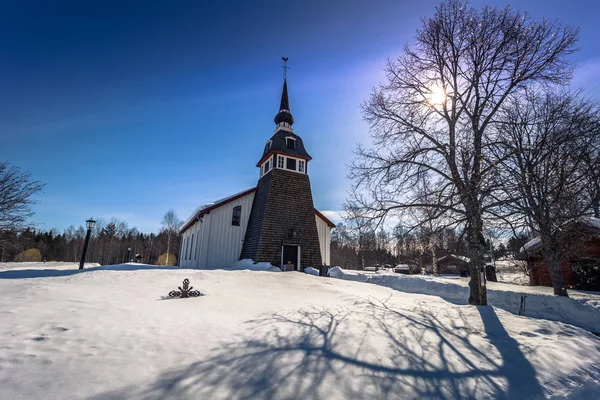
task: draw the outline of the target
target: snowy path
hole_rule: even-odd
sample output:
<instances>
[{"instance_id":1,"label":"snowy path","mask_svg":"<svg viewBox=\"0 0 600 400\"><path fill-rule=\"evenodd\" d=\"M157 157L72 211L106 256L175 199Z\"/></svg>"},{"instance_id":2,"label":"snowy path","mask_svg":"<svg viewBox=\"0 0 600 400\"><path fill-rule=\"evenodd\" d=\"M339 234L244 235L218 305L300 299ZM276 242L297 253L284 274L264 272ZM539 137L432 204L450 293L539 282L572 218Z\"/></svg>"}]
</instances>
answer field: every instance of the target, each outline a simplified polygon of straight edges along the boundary
<instances>
[{"instance_id":1,"label":"snowy path","mask_svg":"<svg viewBox=\"0 0 600 400\"><path fill-rule=\"evenodd\" d=\"M520 317L492 307L481 308L451 304L437 297L404 293L381 286L294 273L176 270L126 266L122 272L117 267L51 276L42 271L38 277L19 278L14 269L0 273L0 398L87 399L291 399L340 399L355 398L386 399L527 398L552 397L591 398L600 392L600 339L581 329L557 322ZM165 300L161 298L187 278L206 296L189 299Z\"/></svg>"}]
</instances>

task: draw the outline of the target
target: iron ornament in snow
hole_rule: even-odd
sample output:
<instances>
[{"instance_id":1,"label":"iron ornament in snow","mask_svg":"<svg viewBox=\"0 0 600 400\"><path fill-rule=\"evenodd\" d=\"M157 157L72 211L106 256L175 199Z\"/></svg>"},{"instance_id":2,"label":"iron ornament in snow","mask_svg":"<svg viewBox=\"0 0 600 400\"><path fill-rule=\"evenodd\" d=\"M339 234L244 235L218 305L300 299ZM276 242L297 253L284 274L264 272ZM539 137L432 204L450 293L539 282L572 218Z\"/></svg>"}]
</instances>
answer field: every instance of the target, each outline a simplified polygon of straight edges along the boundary
<instances>
[{"instance_id":1,"label":"iron ornament in snow","mask_svg":"<svg viewBox=\"0 0 600 400\"><path fill-rule=\"evenodd\" d=\"M179 298L198 297L202 295L202 293L196 290L191 290L194 288L191 286L189 286L189 279L185 278L183 282L183 287L178 287L179 291L172 290L174 291L169 292L169 297L172 298Z\"/></svg>"}]
</instances>

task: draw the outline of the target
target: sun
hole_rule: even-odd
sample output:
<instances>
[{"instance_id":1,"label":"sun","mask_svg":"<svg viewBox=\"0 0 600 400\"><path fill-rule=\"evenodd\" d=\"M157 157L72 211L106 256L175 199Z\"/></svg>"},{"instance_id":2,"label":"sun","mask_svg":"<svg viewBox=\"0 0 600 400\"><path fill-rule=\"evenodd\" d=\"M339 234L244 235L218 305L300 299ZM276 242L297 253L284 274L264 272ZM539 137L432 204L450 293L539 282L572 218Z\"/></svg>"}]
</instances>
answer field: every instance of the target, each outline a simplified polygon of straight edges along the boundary
<instances>
[{"instance_id":1,"label":"sun","mask_svg":"<svg viewBox=\"0 0 600 400\"><path fill-rule=\"evenodd\" d=\"M445 103L447 99L447 95L443 87L437 84L430 88L430 90L427 96L427 101L429 105L434 107L439 106Z\"/></svg>"}]
</instances>

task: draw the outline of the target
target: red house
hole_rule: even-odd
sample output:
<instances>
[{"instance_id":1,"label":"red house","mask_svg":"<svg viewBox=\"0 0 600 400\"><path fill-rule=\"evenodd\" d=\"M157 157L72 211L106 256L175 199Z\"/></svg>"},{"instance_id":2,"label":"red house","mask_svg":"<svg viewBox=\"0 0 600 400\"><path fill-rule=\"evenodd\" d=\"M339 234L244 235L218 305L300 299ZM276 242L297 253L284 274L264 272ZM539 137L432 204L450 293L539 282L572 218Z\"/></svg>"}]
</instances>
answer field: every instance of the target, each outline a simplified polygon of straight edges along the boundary
<instances>
[{"instance_id":1,"label":"red house","mask_svg":"<svg viewBox=\"0 0 600 400\"><path fill-rule=\"evenodd\" d=\"M600 219L587 217L583 217L566 225L559 237L562 255L561 260L562 274L565 284L570 288L585 290L600 291ZM525 244L515 258L527 261L531 286L552 286L549 269L542 253L542 246L539 236Z\"/></svg>"}]
</instances>

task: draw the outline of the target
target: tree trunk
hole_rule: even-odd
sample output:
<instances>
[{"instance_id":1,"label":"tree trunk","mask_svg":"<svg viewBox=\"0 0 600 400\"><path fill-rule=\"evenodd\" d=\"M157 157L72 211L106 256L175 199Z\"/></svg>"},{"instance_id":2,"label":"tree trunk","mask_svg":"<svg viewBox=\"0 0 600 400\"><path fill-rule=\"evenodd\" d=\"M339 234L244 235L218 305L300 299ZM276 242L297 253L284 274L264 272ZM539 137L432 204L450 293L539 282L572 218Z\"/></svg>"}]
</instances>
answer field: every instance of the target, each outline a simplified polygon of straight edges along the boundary
<instances>
[{"instance_id":1,"label":"tree trunk","mask_svg":"<svg viewBox=\"0 0 600 400\"><path fill-rule=\"evenodd\" d=\"M594 213L594 217L596 218L600 218L600 199L598 198L593 198L592 201L592 208Z\"/></svg>"},{"instance_id":2,"label":"tree trunk","mask_svg":"<svg viewBox=\"0 0 600 400\"><path fill-rule=\"evenodd\" d=\"M169 232L168 236L167 253L166 257L165 266L168 266L169 257L170 247L170 240L171 236Z\"/></svg>"},{"instance_id":3,"label":"tree trunk","mask_svg":"<svg viewBox=\"0 0 600 400\"><path fill-rule=\"evenodd\" d=\"M569 297L567 291L566 285L565 285L562 273L562 268L559 255L556 247L552 245L550 238L546 239L542 238L544 249L544 253L549 271L555 295Z\"/></svg>"},{"instance_id":4,"label":"tree trunk","mask_svg":"<svg viewBox=\"0 0 600 400\"><path fill-rule=\"evenodd\" d=\"M485 264L484 258L485 246L485 240L483 235L482 220L478 215L470 218L468 230L468 244L470 252L470 262L469 267L471 280L469 281L470 295L468 301L470 305L487 305L487 296L485 284L482 280L485 277L481 273Z\"/></svg>"}]
</instances>

